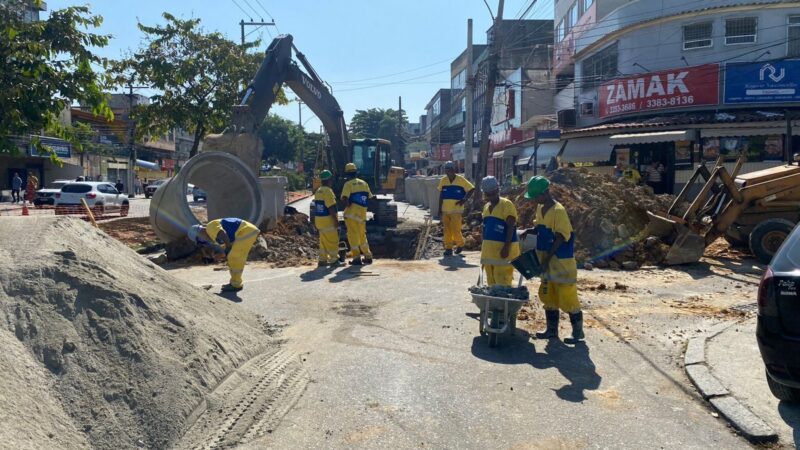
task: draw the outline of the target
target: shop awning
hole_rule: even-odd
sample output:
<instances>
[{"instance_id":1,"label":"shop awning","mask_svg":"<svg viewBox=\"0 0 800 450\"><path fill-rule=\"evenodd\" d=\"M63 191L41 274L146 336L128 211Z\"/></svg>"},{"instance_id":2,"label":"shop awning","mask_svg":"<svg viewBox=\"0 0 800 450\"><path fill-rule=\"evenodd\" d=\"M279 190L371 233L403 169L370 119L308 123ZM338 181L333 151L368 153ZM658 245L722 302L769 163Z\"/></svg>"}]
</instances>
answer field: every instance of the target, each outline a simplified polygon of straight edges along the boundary
<instances>
[{"instance_id":1,"label":"shop awning","mask_svg":"<svg viewBox=\"0 0 800 450\"><path fill-rule=\"evenodd\" d=\"M574 138L568 140L564 152L561 157L561 162L587 163L585 162L604 162L609 161L613 145L610 141L609 136L594 136L596 137Z\"/></svg>"},{"instance_id":2,"label":"shop awning","mask_svg":"<svg viewBox=\"0 0 800 450\"><path fill-rule=\"evenodd\" d=\"M702 137L729 137L752 136L761 136L782 135L786 133L786 127L762 128L706 128L702 129L701 134ZM796 135L796 134L793 128L793 134Z\"/></svg>"},{"instance_id":3,"label":"shop awning","mask_svg":"<svg viewBox=\"0 0 800 450\"><path fill-rule=\"evenodd\" d=\"M160 168L159 164L143 160L137 159L136 161L136 165L150 170L160 170Z\"/></svg>"},{"instance_id":4,"label":"shop awning","mask_svg":"<svg viewBox=\"0 0 800 450\"><path fill-rule=\"evenodd\" d=\"M664 142L687 141L695 140L695 130L684 130L682 131L673 131L655 132L628 134L611 135L610 141L612 145L628 145L652 143Z\"/></svg>"},{"instance_id":5,"label":"shop awning","mask_svg":"<svg viewBox=\"0 0 800 450\"><path fill-rule=\"evenodd\" d=\"M556 156L560 150L564 142L547 142L539 144L537 155L537 162L539 165L543 164L547 164L551 157ZM525 148L516 163L517 166L524 166L529 164L533 164L534 146L530 146Z\"/></svg>"},{"instance_id":6,"label":"shop awning","mask_svg":"<svg viewBox=\"0 0 800 450\"><path fill-rule=\"evenodd\" d=\"M513 157L518 156L522 153L524 147L515 147L511 148L508 148L502 151L496 152L491 155L493 159L505 158L509 158Z\"/></svg>"}]
</instances>

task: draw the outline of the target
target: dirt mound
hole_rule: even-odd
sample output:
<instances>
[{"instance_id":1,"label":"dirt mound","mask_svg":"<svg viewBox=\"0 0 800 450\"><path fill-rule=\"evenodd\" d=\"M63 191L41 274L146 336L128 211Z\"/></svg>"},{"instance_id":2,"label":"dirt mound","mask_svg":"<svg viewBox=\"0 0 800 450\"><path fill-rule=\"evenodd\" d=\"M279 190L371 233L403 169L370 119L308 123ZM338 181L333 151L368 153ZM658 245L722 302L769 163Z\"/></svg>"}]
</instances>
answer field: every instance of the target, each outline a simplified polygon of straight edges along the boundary
<instances>
[{"instance_id":1,"label":"dirt mound","mask_svg":"<svg viewBox=\"0 0 800 450\"><path fill-rule=\"evenodd\" d=\"M647 187L630 185L607 176L591 173L584 169L569 169L556 170L550 177L552 196L565 206L576 234L575 254L579 264L590 263L599 267L632 268L647 264L658 264L664 257L668 248L657 240L647 240L644 232L649 220L646 211L663 211L668 209L673 199L671 195L656 195ZM530 228L533 224L537 204L524 198L524 187L507 194L517 207L519 215L519 228ZM467 249L479 249L481 240L479 229L481 213L473 212L465 219L466 237Z\"/></svg>"},{"instance_id":2,"label":"dirt mound","mask_svg":"<svg viewBox=\"0 0 800 450\"><path fill-rule=\"evenodd\" d=\"M14 414L0 414L0 438L12 447L47 448L168 448L179 439L191 420L190 415L231 371L272 345L261 323L232 304L201 289L179 282L117 241L80 220L67 218L29 217L0 219L0 315L0 346L0 410Z\"/></svg>"},{"instance_id":3,"label":"dirt mound","mask_svg":"<svg viewBox=\"0 0 800 450\"><path fill-rule=\"evenodd\" d=\"M140 217L130 218L131 217L98 223L99 228L112 237L122 242L135 250L155 245L160 242L154 231L148 217Z\"/></svg>"},{"instance_id":4,"label":"dirt mound","mask_svg":"<svg viewBox=\"0 0 800 450\"><path fill-rule=\"evenodd\" d=\"M315 264L318 260L318 251L319 245L317 233L306 214L299 213L291 215L286 215L279 218L275 228L264 233L249 254L248 261L262 261L270 263L276 267L294 267Z\"/></svg>"}]
</instances>

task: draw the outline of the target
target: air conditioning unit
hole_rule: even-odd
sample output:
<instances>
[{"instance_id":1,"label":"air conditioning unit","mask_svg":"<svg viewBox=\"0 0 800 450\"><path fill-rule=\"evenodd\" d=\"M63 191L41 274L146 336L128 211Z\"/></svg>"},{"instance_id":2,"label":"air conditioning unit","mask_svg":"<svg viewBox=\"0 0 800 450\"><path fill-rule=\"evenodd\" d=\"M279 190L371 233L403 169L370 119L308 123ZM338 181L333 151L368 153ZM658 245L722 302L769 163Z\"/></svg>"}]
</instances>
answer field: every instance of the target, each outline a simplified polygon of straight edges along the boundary
<instances>
[{"instance_id":1,"label":"air conditioning unit","mask_svg":"<svg viewBox=\"0 0 800 450\"><path fill-rule=\"evenodd\" d=\"M590 116L594 116L594 102L585 102L580 104L580 108L581 116L584 117Z\"/></svg>"},{"instance_id":2,"label":"air conditioning unit","mask_svg":"<svg viewBox=\"0 0 800 450\"><path fill-rule=\"evenodd\" d=\"M572 128L577 126L576 109L567 109L563 110L557 112L558 124L559 128Z\"/></svg>"}]
</instances>

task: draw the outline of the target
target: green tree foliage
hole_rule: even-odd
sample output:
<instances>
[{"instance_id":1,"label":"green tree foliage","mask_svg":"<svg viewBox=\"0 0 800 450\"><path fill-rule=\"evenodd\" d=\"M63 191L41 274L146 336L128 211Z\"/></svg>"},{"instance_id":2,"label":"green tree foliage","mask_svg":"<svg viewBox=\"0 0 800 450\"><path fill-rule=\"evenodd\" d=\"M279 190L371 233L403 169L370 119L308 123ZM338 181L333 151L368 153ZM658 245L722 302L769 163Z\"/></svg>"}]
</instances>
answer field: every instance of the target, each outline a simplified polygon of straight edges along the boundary
<instances>
[{"instance_id":1,"label":"green tree foliage","mask_svg":"<svg viewBox=\"0 0 800 450\"><path fill-rule=\"evenodd\" d=\"M380 138L390 140L394 148L398 148L404 143L402 131L398 134L398 119L401 121L402 129L407 123L407 118L404 111L402 111L402 117L398 117L397 110L392 109L372 108L367 110L357 110L352 119L350 124L352 132L352 137L361 138Z\"/></svg>"},{"instance_id":2,"label":"green tree foliage","mask_svg":"<svg viewBox=\"0 0 800 450\"><path fill-rule=\"evenodd\" d=\"M58 114L75 101L90 106L95 114L101 115L111 120L113 115L108 107L103 89L107 80L104 75L95 72L94 66L106 67L107 61L93 53L91 49L105 47L110 37L92 33L85 30L99 27L103 17L91 15L87 6L71 7L51 12L47 20L27 23L23 20L22 13L29 1L17 0L0 1L0 61L4 62L0 73L0 153L16 153L17 149L10 137L16 135L38 134L47 129L58 128ZM53 153L50 158L57 159Z\"/></svg>"},{"instance_id":3,"label":"green tree foliage","mask_svg":"<svg viewBox=\"0 0 800 450\"><path fill-rule=\"evenodd\" d=\"M193 157L197 152L200 141L208 133L222 131L229 124L233 106L239 103L243 88L254 76L263 57L247 51L258 46L258 42L239 45L227 39L219 32L206 32L201 28L199 19L181 20L168 13L164 13L165 25L148 26L140 23L138 27L144 34L142 47L129 58L119 63L116 68L119 83L132 82L153 88L160 93L151 98L151 104L138 106L133 113L139 136L157 136L173 128L182 128L194 134L194 142L190 153ZM284 96L280 95L278 102L287 102Z\"/></svg>"},{"instance_id":4,"label":"green tree foliage","mask_svg":"<svg viewBox=\"0 0 800 450\"><path fill-rule=\"evenodd\" d=\"M296 160L300 153L300 149L306 146L304 131L293 122L271 113L264 121L259 129L259 136L264 145L262 159L272 164L282 163Z\"/></svg>"}]
</instances>

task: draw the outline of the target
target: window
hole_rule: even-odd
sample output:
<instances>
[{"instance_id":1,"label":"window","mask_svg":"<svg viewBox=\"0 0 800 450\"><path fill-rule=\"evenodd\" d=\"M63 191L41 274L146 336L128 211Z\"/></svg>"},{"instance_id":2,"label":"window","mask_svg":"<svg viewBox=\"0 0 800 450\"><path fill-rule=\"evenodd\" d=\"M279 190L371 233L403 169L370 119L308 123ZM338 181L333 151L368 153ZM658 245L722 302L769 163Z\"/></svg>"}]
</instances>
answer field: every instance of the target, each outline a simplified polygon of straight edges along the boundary
<instances>
[{"instance_id":1,"label":"window","mask_svg":"<svg viewBox=\"0 0 800 450\"><path fill-rule=\"evenodd\" d=\"M581 63L582 71L582 80L581 84L582 90L586 91L591 90L606 80L616 77L618 73L618 50L616 43L588 57Z\"/></svg>"},{"instance_id":2,"label":"window","mask_svg":"<svg viewBox=\"0 0 800 450\"><path fill-rule=\"evenodd\" d=\"M753 17L747 18L726 19L726 30L725 39L726 45L744 44L756 42L757 32L757 18Z\"/></svg>"},{"instance_id":3,"label":"window","mask_svg":"<svg viewBox=\"0 0 800 450\"><path fill-rule=\"evenodd\" d=\"M576 2L577 3L573 5L570 10L570 28L574 27L578 24L579 16L578 3Z\"/></svg>"},{"instance_id":4,"label":"window","mask_svg":"<svg viewBox=\"0 0 800 450\"><path fill-rule=\"evenodd\" d=\"M61 192L66 193L87 193L92 190L92 186L88 184L74 183L70 183L62 187Z\"/></svg>"},{"instance_id":5,"label":"window","mask_svg":"<svg viewBox=\"0 0 800 450\"><path fill-rule=\"evenodd\" d=\"M683 27L683 49L687 50L712 47L713 43L712 36L713 30L713 26L712 22L706 22L695 24L687 25Z\"/></svg>"},{"instance_id":6,"label":"window","mask_svg":"<svg viewBox=\"0 0 800 450\"><path fill-rule=\"evenodd\" d=\"M584 13L588 11L594 2L594 0L579 0L581 1L583 6L582 13Z\"/></svg>"},{"instance_id":7,"label":"window","mask_svg":"<svg viewBox=\"0 0 800 450\"><path fill-rule=\"evenodd\" d=\"M434 117L438 117L440 113L441 99L437 98L433 104L432 107L432 116Z\"/></svg>"},{"instance_id":8,"label":"window","mask_svg":"<svg viewBox=\"0 0 800 450\"><path fill-rule=\"evenodd\" d=\"M788 34L787 38L788 44L787 57L792 58L800 57L800 14L795 16L789 16L788 21Z\"/></svg>"},{"instance_id":9,"label":"window","mask_svg":"<svg viewBox=\"0 0 800 450\"><path fill-rule=\"evenodd\" d=\"M557 42L562 42L565 37L565 27L564 20L562 20L558 25L556 29L556 38Z\"/></svg>"},{"instance_id":10,"label":"window","mask_svg":"<svg viewBox=\"0 0 800 450\"><path fill-rule=\"evenodd\" d=\"M451 79L451 88L454 89L464 89L465 85L466 73L465 69L461 71L456 75L456 76Z\"/></svg>"}]
</instances>

